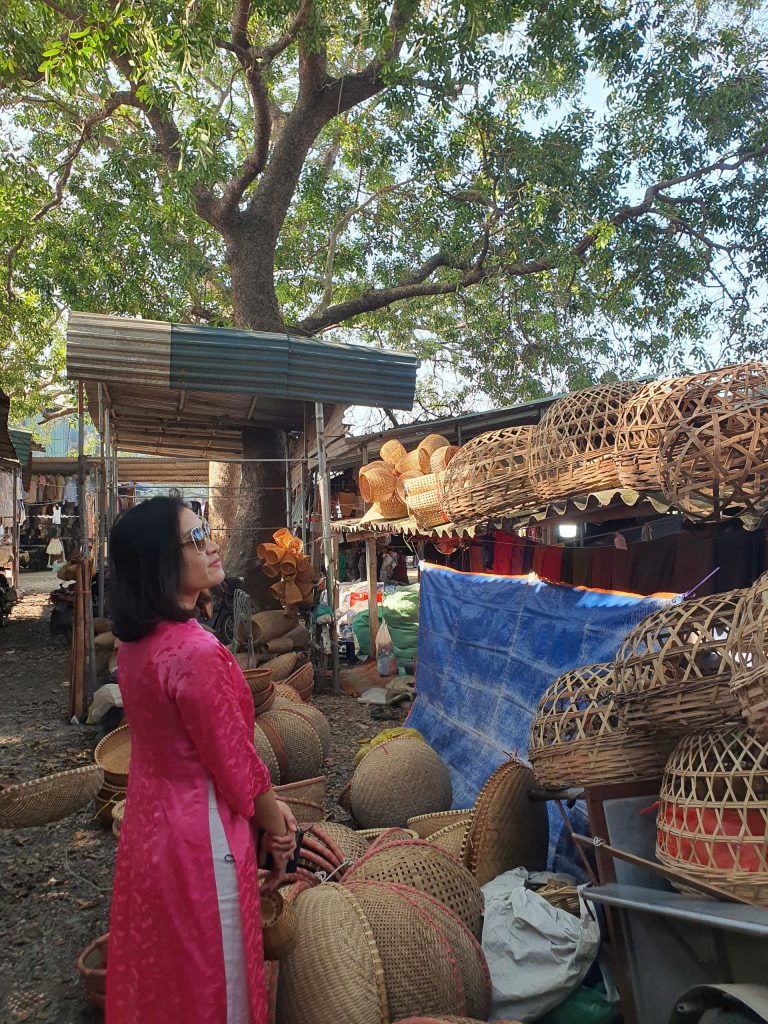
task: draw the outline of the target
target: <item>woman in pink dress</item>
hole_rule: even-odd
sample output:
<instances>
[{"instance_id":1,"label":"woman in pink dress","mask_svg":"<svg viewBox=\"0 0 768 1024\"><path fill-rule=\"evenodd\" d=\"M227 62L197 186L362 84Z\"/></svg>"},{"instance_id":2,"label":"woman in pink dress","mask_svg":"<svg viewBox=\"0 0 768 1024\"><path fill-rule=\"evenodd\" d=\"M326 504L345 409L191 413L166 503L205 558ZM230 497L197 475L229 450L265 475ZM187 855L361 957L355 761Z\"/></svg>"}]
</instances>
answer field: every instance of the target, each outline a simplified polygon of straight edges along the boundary
<instances>
[{"instance_id":1,"label":"woman in pink dress","mask_svg":"<svg viewBox=\"0 0 768 1024\"><path fill-rule=\"evenodd\" d=\"M267 833L260 854L272 853L276 865L270 883L275 884L295 846L296 822L288 807L275 799L268 772L253 747L254 713L251 693L233 656L192 617L200 591L219 585L225 576L208 525L178 498L155 498L132 507L115 522L110 539L112 609L115 633L120 639L118 677L132 743L127 799L116 865L110 924L106 1008L106 1024L266 1024L267 1012L254 825Z\"/></svg>"}]
</instances>

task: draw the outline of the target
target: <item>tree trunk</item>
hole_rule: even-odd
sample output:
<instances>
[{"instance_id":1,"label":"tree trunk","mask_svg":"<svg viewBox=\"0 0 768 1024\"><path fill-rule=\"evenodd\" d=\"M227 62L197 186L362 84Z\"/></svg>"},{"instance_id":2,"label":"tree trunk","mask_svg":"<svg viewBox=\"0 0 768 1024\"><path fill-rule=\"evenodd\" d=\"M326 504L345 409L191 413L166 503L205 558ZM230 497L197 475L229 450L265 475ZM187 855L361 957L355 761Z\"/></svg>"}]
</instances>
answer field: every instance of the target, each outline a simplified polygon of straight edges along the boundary
<instances>
[{"instance_id":1,"label":"tree trunk","mask_svg":"<svg viewBox=\"0 0 768 1024\"><path fill-rule=\"evenodd\" d=\"M272 332L285 332L285 326L275 291L274 280L274 256L275 240L269 226L265 224L256 215L251 215L241 224L227 232L225 238L227 243L226 260L230 270L234 321L236 326L245 329Z\"/></svg>"}]
</instances>

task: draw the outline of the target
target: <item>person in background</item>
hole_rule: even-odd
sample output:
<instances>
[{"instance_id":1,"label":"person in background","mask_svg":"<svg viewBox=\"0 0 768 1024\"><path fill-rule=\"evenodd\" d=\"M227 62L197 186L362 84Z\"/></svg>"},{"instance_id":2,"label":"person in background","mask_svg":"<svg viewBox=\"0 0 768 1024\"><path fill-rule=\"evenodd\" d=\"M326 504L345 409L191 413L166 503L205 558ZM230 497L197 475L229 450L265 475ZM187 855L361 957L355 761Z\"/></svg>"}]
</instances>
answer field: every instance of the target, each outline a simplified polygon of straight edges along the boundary
<instances>
[{"instance_id":1,"label":"person in background","mask_svg":"<svg viewBox=\"0 0 768 1024\"><path fill-rule=\"evenodd\" d=\"M106 1024L265 1024L268 1014L262 943L255 825L265 833L260 855L272 854L274 866L266 884L275 886L295 847L297 825L289 808L275 798L268 771L253 748L254 712L251 693L232 654L194 619L198 596L224 579L217 545L210 538L210 527L178 498L160 496L134 506L117 518L110 536L110 576L114 634L121 640L117 666L126 718L131 730L131 764L112 897L106 993Z\"/></svg>"}]
</instances>

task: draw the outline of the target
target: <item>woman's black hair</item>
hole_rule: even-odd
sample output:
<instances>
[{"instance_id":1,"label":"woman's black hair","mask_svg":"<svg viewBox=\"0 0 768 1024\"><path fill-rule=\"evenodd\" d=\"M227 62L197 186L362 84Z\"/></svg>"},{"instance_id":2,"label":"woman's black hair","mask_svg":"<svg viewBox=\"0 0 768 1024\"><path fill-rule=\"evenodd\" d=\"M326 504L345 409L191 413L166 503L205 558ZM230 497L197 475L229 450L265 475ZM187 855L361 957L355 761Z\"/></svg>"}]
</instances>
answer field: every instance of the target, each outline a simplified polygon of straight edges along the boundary
<instances>
[{"instance_id":1,"label":"woman's black hair","mask_svg":"<svg viewBox=\"0 0 768 1024\"><path fill-rule=\"evenodd\" d=\"M185 621L193 617L195 611L182 608L179 601L183 569L183 557L180 528L180 512L186 505L179 496L151 498L130 508L117 518L110 533L110 593L114 635L122 641L137 641L147 636L163 621Z\"/></svg>"}]
</instances>

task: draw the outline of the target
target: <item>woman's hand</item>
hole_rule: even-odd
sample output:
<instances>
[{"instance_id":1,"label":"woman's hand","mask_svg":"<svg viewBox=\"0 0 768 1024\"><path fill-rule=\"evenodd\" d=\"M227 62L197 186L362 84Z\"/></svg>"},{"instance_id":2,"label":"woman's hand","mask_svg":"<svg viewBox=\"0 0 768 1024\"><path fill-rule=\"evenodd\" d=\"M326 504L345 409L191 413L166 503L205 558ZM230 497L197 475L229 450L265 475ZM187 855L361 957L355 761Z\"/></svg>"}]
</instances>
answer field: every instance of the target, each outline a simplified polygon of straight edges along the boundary
<instances>
[{"instance_id":1,"label":"woman's hand","mask_svg":"<svg viewBox=\"0 0 768 1024\"><path fill-rule=\"evenodd\" d=\"M298 824L294 815L289 805L281 800L276 800L277 806L283 819L285 832L295 839L295 835L298 830Z\"/></svg>"}]
</instances>

